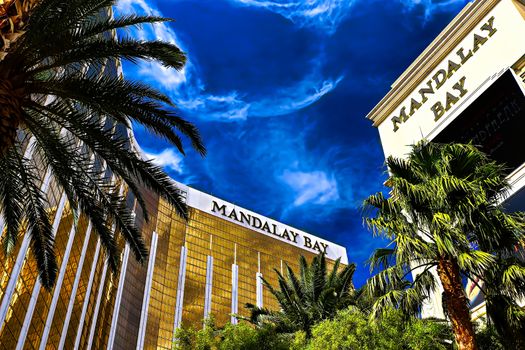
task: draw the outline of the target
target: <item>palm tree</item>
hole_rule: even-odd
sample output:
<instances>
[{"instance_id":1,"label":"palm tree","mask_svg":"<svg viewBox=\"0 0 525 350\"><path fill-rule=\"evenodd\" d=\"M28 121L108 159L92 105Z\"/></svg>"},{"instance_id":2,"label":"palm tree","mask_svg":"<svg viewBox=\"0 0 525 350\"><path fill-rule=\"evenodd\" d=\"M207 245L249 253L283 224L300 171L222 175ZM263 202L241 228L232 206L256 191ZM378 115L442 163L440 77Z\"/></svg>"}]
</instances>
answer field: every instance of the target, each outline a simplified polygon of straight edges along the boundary
<instances>
[{"instance_id":1,"label":"palm tree","mask_svg":"<svg viewBox=\"0 0 525 350\"><path fill-rule=\"evenodd\" d=\"M275 297L281 308L281 312L274 312L248 305L252 314L249 320L254 324L271 322L281 331L293 331L302 330L306 332L307 336L311 336L311 327L320 320L333 318L338 311L355 303L356 293L352 282L352 278L356 268L355 264L350 264L341 268L340 259L336 260L331 271L327 274L326 259L323 253L313 258L310 266L303 255L299 260L300 271L298 278L289 265L286 265L286 276L275 270L278 276L279 289L273 288L269 282L263 280L264 284Z\"/></svg>"},{"instance_id":2,"label":"palm tree","mask_svg":"<svg viewBox=\"0 0 525 350\"><path fill-rule=\"evenodd\" d=\"M368 281L368 286L372 293L380 294L374 306L376 313L386 306L395 306L417 313L422 301L434 291L436 286L436 274L432 271L437 268L437 277L443 286L443 303L460 349L477 349L467 300L461 277L479 277L496 266L497 258L493 250L503 238L495 225L505 225L514 235L525 228L521 215L505 215L500 209L499 204L504 176L503 167L494 162L472 145L431 143L423 141L414 146L406 160L389 157L386 162L391 175L387 181L391 189L391 196L387 199L381 193L368 197L364 206L372 211L372 216L366 220L376 233L390 240L393 248L377 250L371 258L371 269L382 268L382 270ZM480 221L480 216L490 214L494 216ZM409 274L418 275L411 280ZM487 242L484 247L479 242Z\"/></svg>"},{"instance_id":3,"label":"palm tree","mask_svg":"<svg viewBox=\"0 0 525 350\"><path fill-rule=\"evenodd\" d=\"M501 203L501 199L507 196L509 185L502 173L501 178L496 185L494 193L488 193L486 203L473 212L473 225L465 224L465 229L471 232L476 245L485 251L491 251L497 259L495 263L481 275L467 274L471 280L477 281L479 287L485 297L488 319L508 349L525 349L525 312L516 301L525 299L525 261L523 253L525 238L525 217L523 213L507 213Z\"/></svg>"},{"instance_id":4,"label":"palm tree","mask_svg":"<svg viewBox=\"0 0 525 350\"><path fill-rule=\"evenodd\" d=\"M17 2L21 20L13 27L19 35L4 48L6 55L0 62L0 207L5 226L2 242L5 252L11 251L23 226L30 235L32 251L36 259L42 285L50 289L56 277L56 263L53 248L53 234L50 222L50 211L39 185L41 180L34 157L27 157L26 150L37 155L45 171L50 172L67 197L72 209L77 208L91 220L104 248L109 266L115 272L120 259L113 228L126 239L138 261L143 262L147 256L147 250L136 226L120 185L124 186L136 199L143 212L148 213L140 188L145 188L154 191L167 200L181 216L186 217L186 209L177 188L167 175L150 161L142 159L133 149L129 136L132 123L139 124L184 152L181 136L187 137L195 149L204 156L205 150L198 132L194 126L174 114L171 100L150 86L123 78L114 73L106 75L105 66L114 66L120 58L135 62L142 59L158 61L168 68L181 69L185 62L184 53L175 45L159 41L144 41L125 36L116 37L116 31L129 27L169 20L165 18L133 15L117 18L108 15L108 9L115 4L115 0L42 0Z\"/></svg>"}]
</instances>

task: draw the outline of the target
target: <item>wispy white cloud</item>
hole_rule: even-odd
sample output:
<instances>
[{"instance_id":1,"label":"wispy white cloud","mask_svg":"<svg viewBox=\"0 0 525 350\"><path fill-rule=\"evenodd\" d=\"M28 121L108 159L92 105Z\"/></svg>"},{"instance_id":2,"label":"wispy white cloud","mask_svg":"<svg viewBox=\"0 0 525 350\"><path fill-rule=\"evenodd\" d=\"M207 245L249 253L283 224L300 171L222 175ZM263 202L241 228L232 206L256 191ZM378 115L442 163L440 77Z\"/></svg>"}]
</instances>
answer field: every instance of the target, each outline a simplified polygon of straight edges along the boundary
<instances>
[{"instance_id":1,"label":"wispy white cloud","mask_svg":"<svg viewBox=\"0 0 525 350\"><path fill-rule=\"evenodd\" d=\"M149 61L140 62L138 73L146 80L150 82L154 81L159 83L163 88L172 89L186 81L187 70L192 66L186 65L183 69L179 71L167 68L158 63ZM132 29L131 33L134 37L143 40L160 40L176 44L183 49L174 31L165 23L157 23L150 25L145 25L139 28ZM156 16L163 16L157 9L153 8L144 0L119 0L115 8L116 12L122 14L138 14ZM130 34L125 32L123 34Z\"/></svg>"},{"instance_id":2,"label":"wispy white cloud","mask_svg":"<svg viewBox=\"0 0 525 350\"><path fill-rule=\"evenodd\" d=\"M329 175L323 171L312 171L310 172L285 170L282 175L282 179L287 185L291 187L295 194L294 206L300 206L304 204L327 204L327 203L339 200L339 194L336 180L333 175Z\"/></svg>"},{"instance_id":3,"label":"wispy white cloud","mask_svg":"<svg viewBox=\"0 0 525 350\"><path fill-rule=\"evenodd\" d=\"M134 147L143 159L154 161L152 162L168 171L174 172L178 174L183 174L184 172L183 156L172 148L166 148L158 150L153 150L149 148L145 149L141 146L139 140L135 140L138 142L134 142ZM144 128L139 125L134 126L134 135L140 134L144 132Z\"/></svg>"},{"instance_id":4,"label":"wispy white cloud","mask_svg":"<svg viewBox=\"0 0 525 350\"><path fill-rule=\"evenodd\" d=\"M175 172L179 174L183 174L183 159L181 155L177 153L172 149L168 148L163 150L159 152L148 152L143 150L143 155L152 160L155 164L164 168Z\"/></svg>"},{"instance_id":5,"label":"wispy white cloud","mask_svg":"<svg viewBox=\"0 0 525 350\"><path fill-rule=\"evenodd\" d=\"M307 76L300 81L290 86L286 87L276 88L274 92L266 96L255 98L251 98L236 91L223 95L216 95L203 93L199 93L182 89L177 100L178 106L182 109L200 117L206 119L225 121L244 120L250 117L269 117L285 115L296 111L306 107L314 103L334 89L343 78L342 76L335 79L323 79L318 72L316 72Z\"/></svg>"},{"instance_id":6,"label":"wispy white cloud","mask_svg":"<svg viewBox=\"0 0 525 350\"><path fill-rule=\"evenodd\" d=\"M199 72L194 59L189 55L185 68L181 71L166 68L156 62L140 62L136 71L125 71L125 74L136 74L138 78L152 84L156 85L170 95L180 109L205 120L232 121L244 120L250 117L267 117L285 115L309 106L334 89L344 77L340 76L333 78L324 78L320 72L323 58L318 56L312 65L312 71L306 74L304 78L288 86L276 87L273 92L265 96L252 97L245 93L237 91L229 91L218 93L208 91L205 83ZM184 45L167 23L158 23L153 25L147 25L132 30L132 35L145 40L159 39L177 44L183 51L187 51ZM278 6L283 8L292 7L300 8L309 17L324 16L335 11L341 5L339 1L330 1L325 4L317 1L308 0L303 3L283 3ZM160 12L144 0L120 0L117 5L116 10L120 14L133 13L146 14L160 16ZM248 5L252 0L242 0ZM265 2L254 1L262 6Z\"/></svg>"},{"instance_id":7,"label":"wispy white cloud","mask_svg":"<svg viewBox=\"0 0 525 350\"><path fill-rule=\"evenodd\" d=\"M459 7L463 6L467 1L465 0L398 0L407 7L408 10L413 10L414 8L422 6L424 10L424 20L426 21L430 19L435 13L443 11L450 11L455 10Z\"/></svg>"},{"instance_id":8,"label":"wispy white cloud","mask_svg":"<svg viewBox=\"0 0 525 350\"><path fill-rule=\"evenodd\" d=\"M329 79L323 80L317 72L308 76L298 83L292 86L284 88L278 90L276 96L273 96L253 102L250 106L253 115L262 117L269 116L285 115L289 113L306 107L312 104L331 91L336 87L343 78L343 76L333 79Z\"/></svg>"},{"instance_id":9,"label":"wispy white cloud","mask_svg":"<svg viewBox=\"0 0 525 350\"><path fill-rule=\"evenodd\" d=\"M348 15L355 0L300 0L296 1L280 0L228 0L231 2L240 5L261 8L274 12L286 18L301 27L311 27L321 30L327 34L334 34L339 25Z\"/></svg>"}]
</instances>

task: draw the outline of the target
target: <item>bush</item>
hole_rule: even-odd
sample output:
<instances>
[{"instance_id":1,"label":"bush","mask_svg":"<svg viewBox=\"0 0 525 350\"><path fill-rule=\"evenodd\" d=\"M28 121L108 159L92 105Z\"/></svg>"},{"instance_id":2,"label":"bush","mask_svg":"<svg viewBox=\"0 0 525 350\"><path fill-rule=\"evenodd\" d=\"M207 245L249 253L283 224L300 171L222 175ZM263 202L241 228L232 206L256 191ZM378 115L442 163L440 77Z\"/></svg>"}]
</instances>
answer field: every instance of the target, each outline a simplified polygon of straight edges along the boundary
<instances>
[{"instance_id":1,"label":"bush","mask_svg":"<svg viewBox=\"0 0 525 350\"><path fill-rule=\"evenodd\" d=\"M209 318L204 322L205 326L203 329L197 331L194 327L190 326L188 327L184 326L177 329L175 333L176 343L173 349L176 350L212 350L216 349L220 339L218 339L218 331L215 325L215 322L213 318Z\"/></svg>"},{"instance_id":2,"label":"bush","mask_svg":"<svg viewBox=\"0 0 525 350\"><path fill-rule=\"evenodd\" d=\"M312 338L304 349L311 350L317 349L330 350L350 350L354 349L373 350L377 349L392 350L404 349L419 350L441 350L453 348L447 341L451 337L449 327L444 324L432 321L415 319L405 319L399 311L388 311L380 321L372 322L361 312L354 308L350 308L339 313L333 320L323 321L313 328Z\"/></svg>"},{"instance_id":3,"label":"bush","mask_svg":"<svg viewBox=\"0 0 525 350\"><path fill-rule=\"evenodd\" d=\"M202 329L197 331L192 327L182 327L177 330L175 334L177 342L173 350L288 350L292 341L293 335L287 334L277 334L274 328L270 326L266 326L261 328L256 328L242 321L236 325L228 324L222 329L217 329L212 319L205 322L206 326Z\"/></svg>"},{"instance_id":4,"label":"bush","mask_svg":"<svg viewBox=\"0 0 525 350\"><path fill-rule=\"evenodd\" d=\"M338 313L334 319L322 321L313 327L312 336L309 340L304 330L291 334L279 334L274 327L268 324L258 328L241 321L238 325L227 324L223 329L218 329L214 324L213 319L206 321L206 326L198 331L191 327L187 327L177 330L176 335L178 341L175 350L320 350L398 350L402 349L413 350L445 350L452 349L451 333L447 324L434 321L403 317L401 312L394 310L387 311L380 320L373 322L363 313L356 308L351 307ZM503 349L498 347L482 347L481 350L498 350Z\"/></svg>"},{"instance_id":5,"label":"bush","mask_svg":"<svg viewBox=\"0 0 525 350\"><path fill-rule=\"evenodd\" d=\"M479 350L506 350L500 337L493 326L485 324L478 328L476 334Z\"/></svg>"}]
</instances>

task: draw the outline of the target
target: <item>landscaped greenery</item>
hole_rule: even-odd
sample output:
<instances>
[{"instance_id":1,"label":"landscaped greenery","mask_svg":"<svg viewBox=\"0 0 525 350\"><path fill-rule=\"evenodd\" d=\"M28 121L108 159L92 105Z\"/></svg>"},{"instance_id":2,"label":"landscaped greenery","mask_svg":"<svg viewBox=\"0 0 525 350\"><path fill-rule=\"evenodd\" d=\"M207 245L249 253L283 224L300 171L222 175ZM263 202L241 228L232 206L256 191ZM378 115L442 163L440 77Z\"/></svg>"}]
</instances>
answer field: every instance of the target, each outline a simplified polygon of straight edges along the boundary
<instances>
[{"instance_id":1,"label":"landscaped greenery","mask_svg":"<svg viewBox=\"0 0 525 350\"><path fill-rule=\"evenodd\" d=\"M332 314L328 313L312 322L308 332L298 327L299 323L295 318L301 319L301 315L309 312L306 304L302 304L303 312L287 313L283 310L273 312L248 305L252 316L246 318L238 317L240 321L238 325L227 324L221 328L217 327L213 318L205 320L203 329L198 330L192 326L179 328L175 333L176 343L173 350L188 350L192 349L209 350L274 350L315 350L319 349L332 350L395 350L399 349L422 350L452 350L458 348L448 320L422 319L404 312L403 308L384 307L379 315L374 314L372 305L379 300L365 292L357 292L350 288L344 306ZM502 338L491 324L484 322L475 326L477 343L480 350L498 350L506 348ZM317 271L324 256L320 255L309 264L302 258L302 270L312 269ZM294 278L285 278L281 275L280 285L285 283L281 290L293 293L289 288ZM333 271L324 274L326 279L333 275ZM289 271L287 275L295 275L294 271ZM284 303L290 303L288 297Z\"/></svg>"},{"instance_id":2,"label":"landscaped greenery","mask_svg":"<svg viewBox=\"0 0 525 350\"><path fill-rule=\"evenodd\" d=\"M31 238L31 250L36 260L43 287L51 288L55 280L57 267L53 245L53 234L45 195L40 188L41 179L36 170L37 166L50 172L66 195L71 207L89 218L106 253L106 261L114 272L118 267L120 255L116 242L119 233L124 237L138 261L145 262L147 251L120 185L133 194L147 219L147 208L138 188L144 187L157 193L168 201L182 217L186 217L186 210L177 188L161 168L142 158L131 148L128 133L132 123L142 125L145 129L170 143L184 153L181 137L185 136L199 153L204 154L205 150L199 134L193 125L175 115L170 99L150 86L117 75L116 60L156 60L168 68L182 69L186 56L173 44L160 41L145 41L127 36L125 28L169 20L164 18L131 16L113 18L108 12L115 0L34 0L18 2L10 8L21 12L12 19L11 33L4 35L0 65L0 202L6 230L1 242L7 254L17 245L20 228L26 227ZM36 156L23 155L26 149ZM37 157L42 164L34 163Z\"/></svg>"},{"instance_id":3,"label":"landscaped greenery","mask_svg":"<svg viewBox=\"0 0 525 350\"><path fill-rule=\"evenodd\" d=\"M191 327L181 328L176 332L177 344L174 349L181 350L205 349L230 350L283 350L287 349L294 350L378 350L410 349L417 350L439 350L452 349L452 335L446 323L405 317L400 311L392 310L386 312L383 318L376 322L370 322L368 316L353 306L337 313L333 319L321 321L312 327L312 336L308 337L304 331L299 331L292 333L281 333L275 328L268 324L262 328L254 327L244 322L234 325L228 324L222 329L218 329L209 320L204 328L198 331Z\"/></svg>"},{"instance_id":4,"label":"landscaped greenery","mask_svg":"<svg viewBox=\"0 0 525 350\"><path fill-rule=\"evenodd\" d=\"M197 330L193 327L183 327L178 329L175 334L177 341L174 349L179 350L209 350L213 349L220 350L232 350L236 349L253 350L284 350L289 349L293 335L284 333L277 332L275 328L270 325L260 328L256 328L246 322L242 322L236 325L228 324L221 329L216 327L213 318L205 320L205 325L202 329Z\"/></svg>"},{"instance_id":5,"label":"landscaped greenery","mask_svg":"<svg viewBox=\"0 0 525 350\"><path fill-rule=\"evenodd\" d=\"M341 312L332 320L326 320L321 322L313 328L313 334L311 340L305 344L304 349L308 350L323 349L328 350L351 349L374 350L378 349L387 350L402 349L425 350L442 350L451 348L451 333L449 328L445 323L418 319L413 317L406 318L399 310L387 310L381 319L373 322L363 312L353 307Z\"/></svg>"}]
</instances>

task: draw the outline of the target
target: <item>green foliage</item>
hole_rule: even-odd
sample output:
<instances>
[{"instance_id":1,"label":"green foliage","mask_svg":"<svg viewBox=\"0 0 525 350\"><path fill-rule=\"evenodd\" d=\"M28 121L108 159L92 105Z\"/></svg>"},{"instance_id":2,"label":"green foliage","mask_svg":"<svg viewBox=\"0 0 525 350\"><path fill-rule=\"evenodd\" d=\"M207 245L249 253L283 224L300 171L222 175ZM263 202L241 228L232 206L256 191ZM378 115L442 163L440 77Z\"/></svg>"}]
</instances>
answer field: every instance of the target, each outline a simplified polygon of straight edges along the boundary
<instances>
[{"instance_id":1,"label":"green foliage","mask_svg":"<svg viewBox=\"0 0 525 350\"><path fill-rule=\"evenodd\" d=\"M237 325L227 324L224 328L222 332L222 340L219 349L224 350L243 349L248 350L257 349L258 343L258 331L246 324L241 322Z\"/></svg>"},{"instance_id":2,"label":"green foliage","mask_svg":"<svg viewBox=\"0 0 525 350\"><path fill-rule=\"evenodd\" d=\"M196 339L197 331L192 327L179 327L175 332L174 336L176 340L176 343L172 350L193 350L196 345Z\"/></svg>"},{"instance_id":3,"label":"green foliage","mask_svg":"<svg viewBox=\"0 0 525 350\"><path fill-rule=\"evenodd\" d=\"M214 317L209 317L204 322L204 327L198 331L192 326L187 326L179 327L175 332L174 337L176 340L173 350L209 350L216 349L220 341L220 331L216 328Z\"/></svg>"},{"instance_id":4,"label":"green foliage","mask_svg":"<svg viewBox=\"0 0 525 350\"><path fill-rule=\"evenodd\" d=\"M148 210L140 189L144 188L157 193L173 206L180 216L187 218L186 207L179 191L166 173L150 161L143 160L128 135L133 123L166 141L184 154L183 138L204 156L205 149L197 130L192 124L175 115L172 100L152 87L118 75L119 59L135 62L142 60L156 61L168 68L181 69L185 63L185 55L176 45L160 41L146 41L124 36L127 28L170 20L151 16L130 16L113 18L109 13L116 0L40 0L30 12L24 32L9 49L4 59L0 61L0 181L0 206L6 229L2 242L4 251L9 254L17 243L21 227L27 227L31 240L31 251L36 259L40 279L44 287L50 289L54 283L57 267L53 246L53 235L50 217L53 213L45 196L40 190L42 174L37 173L36 158L44 172L49 171L60 190L64 191L71 207L89 218L106 254L106 260L112 271L117 271L120 257L117 240L120 235L125 239L137 260L142 263L147 259L147 250L120 185L133 195L146 220ZM35 157L23 157L29 140L27 149L35 153ZM120 38L115 35L117 30L124 35Z\"/></svg>"},{"instance_id":5,"label":"green foliage","mask_svg":"<svg viewBox=\"0 0 525 350\"><path fill-rule=\"evenodd\" d=\"M229 324L225 326L221 334L221 342L218 348L220 350L285 350L289 348L289 336L281 334L277 334L272 327L255 328L246 323L242 322L237 325L233 325Z\"/></svg>"},{"instance_id":6,"label":"green foliage","mask_svg":"<svg viewBox=\"0 0 525 350\"><path fill-rule=\"evenodd\" d=\"M501 338L498 334L494 326L485 324L484 326L480 327L477 331L477 338L479 350L504 350L508 348L504 344Z\"/></svg>"},{"instance_id":7,"label":"green foliage","mask_svg":"<svg viewBox=\"0 0 525 350\"><path fill-rule=\"evenodd\" d=\"M277 334L274 328L268 326L261 328L256 328L245 322L241 322L236 325L228 323L221 329L216 328L213 320L208 320L205 327L197 331L192 327L181 327L176 331L175 336L177 340L174 350L257 350L287 350L291 341L291 335Z\"/></svg>"},{"instance_id":8,"label":"green foliage","mask_svg":"<svg viewBox=\"0 0 525 350\"><path fill-rule=\"evenodd\" d=\"M285 276L276 270L279 288L275 288L265 281L265 285L276 298L281 308L281 312L273 312L257 308L252 305L247 305L252 311L251 322L257 324L268 322L276 326L278 330L291 332L301 330L309 336L311 327L318 321L334 317L337 311L356 303L357 294L352 283L352 278L355 271L355 264L350 264L342 268L338 258L331 271L327 272L326 259L323 253L313 258L310 265L302 255L299 261L300 270L298 276L287 264Z\"/></svg>"},{"instance_id":9,"label":"green foliage","mask_svg":"<svg viewBox=\"0 0 525 350\"><path fill-rule=\"evenodd\" d=\"M301 350L305 349L308 345L309 338L308 340L306 333L303 331L297 331L294 335L294 337L290 345L290 350Z\"/></svg>"},{"instance_id":10,"label":"green foliage","mask_svg":"<svg viewBox=\"0 0 525 350\"><path fill-rule=\"evenodd\" d=\"M318 349L331 350L374 350L378 349L389 350L409 349L414 350L440 350L451 349L451 345L447 344L446 340L450 341L451 335L448 326L444 324L426 320L421 320L413 318L405 319L401 312L390 310L385 312L380 320L372 321L364 314L355 308L350 308L341 312L332 320L323 321L313 328L313 335L309 343L303 349L308 350L314 350Z\"/></svg>"}]
</instances>

